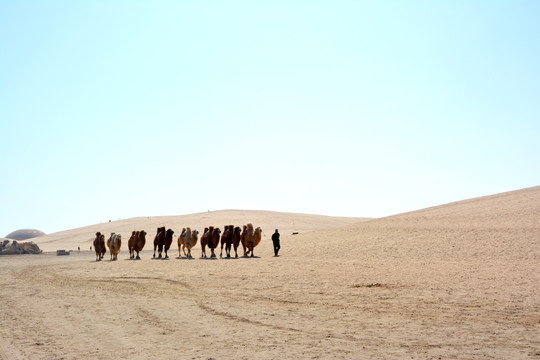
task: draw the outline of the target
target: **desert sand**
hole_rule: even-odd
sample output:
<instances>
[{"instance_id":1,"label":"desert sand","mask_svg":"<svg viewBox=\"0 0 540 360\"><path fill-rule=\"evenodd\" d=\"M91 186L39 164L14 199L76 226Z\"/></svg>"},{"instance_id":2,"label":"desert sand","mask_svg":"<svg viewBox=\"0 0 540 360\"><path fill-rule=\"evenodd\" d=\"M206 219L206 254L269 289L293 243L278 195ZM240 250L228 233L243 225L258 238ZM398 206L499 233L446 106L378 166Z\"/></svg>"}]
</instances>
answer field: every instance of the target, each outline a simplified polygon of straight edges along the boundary
<instances>
[{"instance_id":1,"label":"desert sand","mask_svg":"<svg viewBox=\"0 0 540 360\"><path fill-rule=\"evenodd\" d=\"M540 186L491 196L462 201L380 219L339 218L258 211L221 211L181 216L138 218L93 225L33 239L45 252L40 255L5 256L0 258L2 316L0 322L0 355L2 359L127 359L342 359L513 359L540 358ZM264 235L252 258L200 260L200 245L193 248L194 259L177 258L177 246L173 244L169 260L152 260L152 242L157 225L171 227L177 236L185 225L201 230L204 226L248 223L263 227ZM96 231L121 233L124 238L119 260L97 262L89 247ZM127 241L132 230L147 230L147 244L140 261L128 260ZM275 227L280 229L282 250L279 257L274 257L270 237ZM79 245L82 249L67 256L56 256L54 250L76 250Z\"/></svg>"}]
</instances>

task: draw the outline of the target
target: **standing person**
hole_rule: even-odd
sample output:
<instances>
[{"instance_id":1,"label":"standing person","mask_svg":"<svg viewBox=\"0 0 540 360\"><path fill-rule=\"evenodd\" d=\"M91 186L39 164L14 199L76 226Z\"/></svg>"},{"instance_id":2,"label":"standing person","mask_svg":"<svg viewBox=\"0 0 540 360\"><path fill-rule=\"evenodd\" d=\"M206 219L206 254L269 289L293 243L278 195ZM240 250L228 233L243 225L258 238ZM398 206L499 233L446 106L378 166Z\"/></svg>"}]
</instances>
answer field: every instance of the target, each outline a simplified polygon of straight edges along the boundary
<instances>
[{"instance_id":1,"label":"standing person","mask_svg":"<svg viewBox=\"0 0 540 360\"><path fill-rule=\"evenodd\" d=\"M277 257L280 249L280 235L277 228L276 230L275 228L275 232L272 236L272 239L273 243L275 256Z\"/></svg>"}]
</instances>

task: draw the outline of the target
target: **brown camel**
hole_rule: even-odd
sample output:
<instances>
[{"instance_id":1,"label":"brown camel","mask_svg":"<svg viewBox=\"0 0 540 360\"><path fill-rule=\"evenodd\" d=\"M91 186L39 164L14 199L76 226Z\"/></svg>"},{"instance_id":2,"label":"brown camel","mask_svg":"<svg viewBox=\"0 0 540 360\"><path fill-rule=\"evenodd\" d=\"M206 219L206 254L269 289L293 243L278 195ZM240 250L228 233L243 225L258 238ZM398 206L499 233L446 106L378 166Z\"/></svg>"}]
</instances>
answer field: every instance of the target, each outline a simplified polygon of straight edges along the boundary
<instances>
[{"instance_id":1,"label":"brown camel","mask_svg":"<svg viewBox=\"0 0 540 360\"><path fill-rule=\"evenodd\" d=\"M174 231L171 229L167 229L166 233L165 234L164 246L165 256L164 258L167 259L169 258L167 253L170 248L171 244L172 244ZM160 258L161 256L161 250L159 256Z\"/></svg>"},{"instance_id":2,"label":"brown camel","mask_svg":"<svg viewBox=\"0 0 540 360\"><path fill-rule=\"evenodd\" d=\"M218 247L220 242L220 237L221 231L219 228L215 228L212 234L211 240L210 238L208 242L208 247L210 248L211 252L211 258L216 258L215 252L214 249Z\"/></svg>"},{"instance_id":3,"label":"brown camel","mask_svg":"<svg viewBox=\"0 0 540 360\"><path fill-rule=\"evenodd\" d=\"M207 258L205 250L207 245L208 245L209 240L212 236L213 230L214 232L214 227L212 226L208 227L205 227L203 234L201 237L201 241L200 239L202 253L201 254L201 258Z\"/></svg>"},{"instance_id":4,"label":"brown camel","mask_svg":"<svg viewBox=\"0 0 540 360\"><path fill-rule=\"evenodd\" d=\"M184 248L185 248L185 238L187 234L187 229L185 228L183 228L181 233L177 240L178 250L178 256L180 259L181 255L181 249ZM185 254L185 249L184 252Z\"/></svg>"},{"instance_id":5,"label":"brown camel","mask_svg":"<svg viewBox=\"0 0 540 360\"><path fill-rule=\"evenodd\" d=\"M232 238L232 244L234 248L235 254L235 258L238 258L237 249L239 245L241 240L241 236L242 230L240 227L236 227L233 229Z\"/></svg>"},{"instance_id":6,"label":"brown camel","mask_svg":"<svg viewBox=\"0 0 540 360\"><path fill-rule=\"evenodd\" d=\"M207 245L211 251L211 257L214 258L216 257L214 250L219 244L220 235L221 231L219 228L215 228L212 226L206 228L204 233L201 238L202 255L200 256L203 258L207 258L205 249Z\"/></svg>"},{"instance_id":7,"label":"brown camel","mask_svg":"<svg viewBox=\"0 0 540 360\"><path fill-rule=\"evenodd\" d=\"M247 227L245 224L243 227L243 230L240 237L240 240L243 248L244 254L244 255L242 256L247 257L246 239L247 233Z\"/></svg>"},{"instance_id":8,"label":"brown camel","mask_svg":"<svg viewBox=\"0 0 540 360\"><path fill-rule=\"evenodd\" d=\"M232 242L233 233L234 229L234 225L228 225L224 226L224 231L222 235L221 236L221 246L220 259L223 255L223 248L225 245L226 257L230 259L230 254Z\"/></svg>"},{"instance_id":9,"label":"brown camel","mask_svg":"<svg viewBox=\"0 0 540 360\"><path fill-rule=\"evenodd\" d=\"M95 240L93 241L93 245L95 250L96 256L96 261L101 261L103 258L106 251L104 236L104 235L97 231Z\"/></svg>"},{"instance_id":10,"label":"brown camel","mask_svg":"<svg viewBox=\"0 0 540 360\"><path fill-rule=\"evenodd\" d=\"M153 258L157 257L156 256L156 250L158 247L159 254L159 258L162 258L161 253L162 253L166 235L165 226L157 228L157 232L154 239L154 251Z\"/></svg>"},{"instance_id":11,"label":"brown camel","mask_svg":"<svg viewBox=\"0 0 540 360\"><path fill-rule=\"evenodd\" d=\"M250 222L247 226L246 238L245 242L247 250L247 254L251 253L251 257L255 256L254 255L253 249L260 243L261 239L262 230L259 226L255 229L253 229L253 226Z\"/></svg>"},{"instance_id":12,"label":"brown camel","mask_svg":"<svg viewBox=\"0 0 540 360\"><path fill-rule=\"evenodd\" d=\"M131 236L128 242L128 246L130 254L130 259L135 259L139 260L140 259L139 252L144 248L146 241L146 232L143 230L139 231L133 231ZM135 257L135 253L136 251L136 255Z\"/></svg>"}]
</instances>

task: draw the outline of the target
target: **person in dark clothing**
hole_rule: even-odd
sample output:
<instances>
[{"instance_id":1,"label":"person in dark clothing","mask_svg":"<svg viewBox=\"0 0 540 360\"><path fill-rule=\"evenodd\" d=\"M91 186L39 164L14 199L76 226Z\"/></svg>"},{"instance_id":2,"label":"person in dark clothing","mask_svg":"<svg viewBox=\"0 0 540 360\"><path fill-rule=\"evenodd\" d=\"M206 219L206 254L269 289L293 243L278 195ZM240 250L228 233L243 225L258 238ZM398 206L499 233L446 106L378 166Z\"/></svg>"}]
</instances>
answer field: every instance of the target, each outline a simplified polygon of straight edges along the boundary
<instances>
[{"instance_id":1,"label":"person in dark clothing","mask_svg":"<svg viewBox=\"0 0 540 360\"><path fill-rule=\"evenodd\" d=\"M272 239L273 243L275 256L278 256L278 253L280 249L280 235L277 228L276 230L275 228L275 232L272 236Z\"/></svg>"}]
</instances>

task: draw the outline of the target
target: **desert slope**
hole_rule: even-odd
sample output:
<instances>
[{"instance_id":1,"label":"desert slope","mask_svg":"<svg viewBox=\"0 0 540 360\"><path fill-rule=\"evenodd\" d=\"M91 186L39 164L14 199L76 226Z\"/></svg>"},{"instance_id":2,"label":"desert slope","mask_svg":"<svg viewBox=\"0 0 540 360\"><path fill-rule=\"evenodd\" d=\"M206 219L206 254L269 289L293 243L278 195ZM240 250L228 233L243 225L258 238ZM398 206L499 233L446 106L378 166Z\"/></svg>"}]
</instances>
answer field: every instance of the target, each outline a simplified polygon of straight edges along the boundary
<instances>
[{"instance_id":1,"label":"desert slope","mask_svg":"<svg viewBox=\"0 0 540 360\"><path fill-rule=\"evenodd\" d=\"M538 228L540 216L540 186L520 190L507 192L488 196L459 201L443 205L396 215L380 220L386 224L392 223L396 226L415 223L421 224L424 220L429 227L484 228Z\"/></svg>"},{"instance_id":2,"label":"desert slope","mask_svg":"<svg viewBox=\"0 0 540 360\"><path fill-rule=\"evenodd\" d=\"M363 222L352 220L346 224L290 235L300 225L284 226L281 257L273 257L270 238L264 238L256 252L259 257L224 260L182 259L152 260L147 252L141 261L124 260L95 262L92 254L87 251L60 258L50 254L0 257L0 298L4 310L0 322L0 356L6 359L83 358L228 359L336 358L341 359L448 359L525 359L540 357L540 261L539 186ZM269 229L280 223L279 213L264 213Z\"/></svg>"},{"instance_id":3,"label":"desert slope","mask_svg":"<svg viewBox=\"0 0 540 360\"><path fill-rule=\"evenodd\" d=\"M275 228L279 228L281 234L290 234L294 232L306 232L316 230L339 227L368 220L367 218L335 217L317 215L246 210L223 210L186 215L170 216L142 217L126 219L58 232L34 239L43 251L53 251L58 249L75 250L79 246L84 250L88 250L93 241L96 232L104 233L108 237L112 231L121 234L126 242L133 230L146 230L148 239L154 239L157 227L164 226L174 229L176 237L183 228L188 226L201 232L206 227L211 225L222 228L226 225L232 224L241 226L249 222L261 227L265 236L270 237Z\"/></svg>"}]
</instances>

